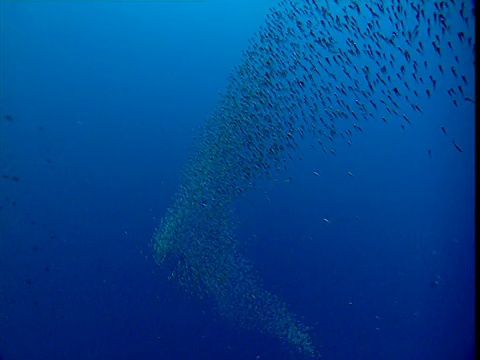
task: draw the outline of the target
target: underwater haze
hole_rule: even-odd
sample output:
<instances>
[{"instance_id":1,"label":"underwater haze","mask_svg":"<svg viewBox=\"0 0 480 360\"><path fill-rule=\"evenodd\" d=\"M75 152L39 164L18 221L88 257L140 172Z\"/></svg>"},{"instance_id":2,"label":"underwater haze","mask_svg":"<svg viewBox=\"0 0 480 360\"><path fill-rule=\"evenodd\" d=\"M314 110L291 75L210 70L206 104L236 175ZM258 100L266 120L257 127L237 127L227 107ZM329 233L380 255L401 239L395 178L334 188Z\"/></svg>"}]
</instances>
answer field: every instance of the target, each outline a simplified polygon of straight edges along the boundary
<instances>
[{"instance_id":1,"label":"underwater haze","mask_svg":"<svg viewBox=\"0 0 480 360\"><path fill-rule=\"evenodd\" d=\"M351 0L60 1L3 1L0 9L0 359L475 359L475 221L474 217L475 129L475 1Z\"/></svg>"}]
</instances>

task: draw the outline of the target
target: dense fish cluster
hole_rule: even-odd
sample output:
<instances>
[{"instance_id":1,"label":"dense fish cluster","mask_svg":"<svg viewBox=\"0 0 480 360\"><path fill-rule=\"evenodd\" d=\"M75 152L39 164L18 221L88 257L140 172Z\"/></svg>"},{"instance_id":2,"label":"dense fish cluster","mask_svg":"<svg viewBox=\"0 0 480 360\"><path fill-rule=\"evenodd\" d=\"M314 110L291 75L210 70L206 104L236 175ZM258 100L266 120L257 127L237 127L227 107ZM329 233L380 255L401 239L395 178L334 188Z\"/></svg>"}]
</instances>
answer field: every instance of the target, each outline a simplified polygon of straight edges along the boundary
<instances>
[{"instance_id":1,"label":"dense fish cluster","mask_svg":"<svg viewBox=\"0 0 480 360\"><path fill-rule=\"evenodd\" d=\"M298 150L300 142L307 141L327 153L334 153L336 141L345 141L350 145L354 134L362 131L367 121L380 121L405 128L421 117L427 101L439 92L446 92L455 106L462 102L475 102L474 79L465 76L465 70L474 67L475 40L474 35L475 3L459 1L395 0L344 1L286 0L270 10L264 26L255 34L243 55L240 65L233 70L226 90L200 135L184 173L179 190L155 234L153 244L157 263L169 263L173 268L172 275L187 291L214 299L219 313L234 324L274 335L301 353L310 356L318 356L308 330L278 297L263 289L249 262L239 253L235 232L236 221L232 213L232 205L238 196L255 187L258 182L286 172L288 162ZM452 151L462 151L462 147L452 139Z\"/></svg>"}]
</instances>

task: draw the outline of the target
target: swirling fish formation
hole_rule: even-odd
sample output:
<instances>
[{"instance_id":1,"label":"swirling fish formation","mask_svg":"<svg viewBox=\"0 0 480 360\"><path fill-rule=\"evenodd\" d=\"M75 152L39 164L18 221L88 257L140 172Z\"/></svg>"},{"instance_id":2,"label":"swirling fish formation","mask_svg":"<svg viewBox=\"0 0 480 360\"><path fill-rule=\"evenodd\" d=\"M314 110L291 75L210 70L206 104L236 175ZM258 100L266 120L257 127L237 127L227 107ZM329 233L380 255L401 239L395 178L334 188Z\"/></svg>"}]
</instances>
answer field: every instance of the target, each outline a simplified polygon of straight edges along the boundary
<instances>
[{"instance_id":1,"label":"swirling fish formation","mask_svg":"<svg viewBox=\"0 0 480 360\"><path fill-rule=\"evenodd\" d=\"M263 288L251 265L240 253L235 235L236 221L232 211L235 199L264 180L272 179L275 174L287 172L287 163L299 149L299 142L309 140L315 146L327 153L333 153L336 141L346 141L350 146L354 133L363 131L363 124L368 121L381 121L405 128L422 116L424 104L439 91L445 91L455 106L462 102L474 102L473 79L468 79L465 70L473 68L475 61L475 41L474 36L475 4L460 1L396 0L343 1L287 0L270 9L264 25L253 37L238 66L232 71L227 88L197 140L195 150L188 161L178 190L153 239L155 259L160 264L170 264L173 269L171 277L189 292L213 299L220 314L235 325L273 335L300 353L312 357L319 355L311 340L311 330L276 296ZM462 152L461 145L452 140L453 148ZM455 84L446 88L444 83Z\"/></svg>"}]
</instances>

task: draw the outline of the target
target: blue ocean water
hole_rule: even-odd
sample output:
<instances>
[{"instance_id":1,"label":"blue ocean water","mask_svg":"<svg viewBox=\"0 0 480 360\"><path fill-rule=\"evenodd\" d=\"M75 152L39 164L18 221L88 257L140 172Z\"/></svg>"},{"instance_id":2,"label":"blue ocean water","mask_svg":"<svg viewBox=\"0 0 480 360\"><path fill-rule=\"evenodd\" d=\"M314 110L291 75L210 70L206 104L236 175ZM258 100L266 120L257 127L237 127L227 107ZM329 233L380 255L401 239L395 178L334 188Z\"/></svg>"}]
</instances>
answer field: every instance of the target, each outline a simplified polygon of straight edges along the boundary
<instances>
[{"instance_id":1,"label":"blue ocean water","mask_svg":"<svg viewBox=\"0 0 480 360\"><path fill-rule=\"evenodd\" d=\"M241 63L243 53L277 1L208 1L82 2L0 1L1 51L0 308L0 354L3 359L272 359L303 358L280 340L268 334L236 327L217 314L210 298L202 300L168 280L172 269L156 266L150 241L181 183L181 175L193 147L194 139L224 93L233 68ZM437 77L440 90L421 100L422 113L403 128L395 120L387 123L378 118L362 122L362 131L357 131L350 146L340 140L335 142L335 155L305 141L293 155L287 173L262 182L236 205L237 239L244 256L249 259L266 289L278 295L311 330L313 345L327 359L474 359L474 129L474 103L461 100L456 107L445 90L458 84L450 72L450 60L438 60L431 48L425 58L434 66L445 63L445 76ZM466 60L456 70L468 79L464 95L475 99L473 56L457 44L450 52ZM410 80L410 86L424 93L427 86ZM341 13L330 0L331 13ZM451 26L456 29L458 17L451 17ZM401 85L394 76L391 87Z\"/></svg>"}]
</instances>

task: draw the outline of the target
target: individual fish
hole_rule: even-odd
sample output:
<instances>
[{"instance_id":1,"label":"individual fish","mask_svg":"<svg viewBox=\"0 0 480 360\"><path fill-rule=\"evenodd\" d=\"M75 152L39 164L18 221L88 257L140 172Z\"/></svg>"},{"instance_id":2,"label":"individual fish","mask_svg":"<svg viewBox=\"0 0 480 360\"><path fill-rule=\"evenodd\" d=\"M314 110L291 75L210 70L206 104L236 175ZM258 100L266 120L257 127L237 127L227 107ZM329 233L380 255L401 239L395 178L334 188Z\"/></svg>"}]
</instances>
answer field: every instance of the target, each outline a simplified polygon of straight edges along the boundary
<instances>
[{"instance_id":1,"label":"individual fish","mask_svg":"<svg viewBox=\"0 0 480 360\"><path fill-rule=\"evenodd\" d=\"M452 139L453 144L456 149L460 152L463 152L463 149L456 143L454 139Z\"/></svg>"}]
</instances>

